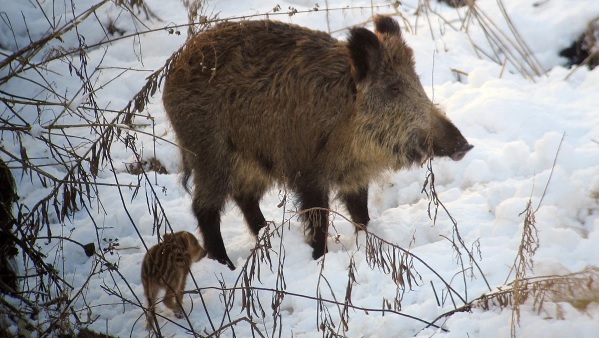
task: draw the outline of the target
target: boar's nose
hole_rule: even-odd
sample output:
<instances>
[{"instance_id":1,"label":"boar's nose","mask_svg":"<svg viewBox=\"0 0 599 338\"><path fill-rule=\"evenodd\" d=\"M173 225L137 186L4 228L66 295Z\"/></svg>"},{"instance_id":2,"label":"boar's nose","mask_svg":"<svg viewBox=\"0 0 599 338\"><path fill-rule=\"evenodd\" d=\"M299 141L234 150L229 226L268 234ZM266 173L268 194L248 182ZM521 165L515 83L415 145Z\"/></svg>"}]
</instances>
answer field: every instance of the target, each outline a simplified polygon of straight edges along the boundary
<instances>
[{"instance_id":1,"label":"boar's nose","mask_svg":"<svg viewBox=\"0 0 599 338\"><path fill-rule=\"evenodd\" d=\"M466 143L465 145L461 147L461 149L456 150L452 155L451 153L450 158L455 161L460 161L474 146L470 144Z\"/></svg>"}]
</instances>

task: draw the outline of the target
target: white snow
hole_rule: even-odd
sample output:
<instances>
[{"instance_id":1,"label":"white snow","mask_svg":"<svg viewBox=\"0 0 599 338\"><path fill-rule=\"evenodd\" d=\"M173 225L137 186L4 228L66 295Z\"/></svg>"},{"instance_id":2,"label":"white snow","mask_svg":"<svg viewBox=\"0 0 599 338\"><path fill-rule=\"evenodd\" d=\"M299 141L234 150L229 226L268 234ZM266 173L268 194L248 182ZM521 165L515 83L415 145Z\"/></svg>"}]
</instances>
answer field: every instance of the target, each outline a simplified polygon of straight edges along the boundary
<instances>
[{"instance_id":1,"label":"white snow","mask_svg":"<svg viewBox=\"0 0 599 338\"><path fill-rule=\"evenodd\" d=\"M418 74L430 97L438 103L475 148L461 161L433 160L437 195L456 222L466 247L471 249L484 278L462 250L463 267L452 247L453 223L441 208L435 224L428 216L429 198L421 191L427 174L426 167L386 174L370 186L369 202L371 221L368 228L373 234L410 251L431 267L413 261L418 274L411 287L400 291L401 310L381 312L385 300L392 304L399 294L390 274L369 265L365 251L366 237L340 215L332 214L328 253L323 260L313 261L290 195L284 207L277 207L285 193L274 187L260 203L266 218L278 226L270 253L273 266L262 263L259 278L251 284L267 290L258 292L266 316L251 314L259 332L273 335L272 292L281 281L276 278L279 259L284 259L283 275L286 285L279 323L283 337L320 337L316 297L344 303L350 262L355 276L350 303L369 312L350 308L347 332L339 320L340 306L324 302L338 333L351 337L509 337L512 311L495 307L456 313L436 322L445 332L401 314L429 321L455 308L440 277L467 301L489 292L485 278L494 290L513 280L512 268L521 240L525 208L530 198L534 208L541 203L535 217L540 246L535 255L532 276L572 273L599 264L599 169L599 69L580 68L570 76L557 52L572 42L599 13L599 0L548 0L535 7L530 1L503 0L507 13L547 73L532 80L487 59L478 57L466 33L454 30L430 13L431 25L422 17L417 20L418 34L403 33L409 45L414 48ZM121 249L103 255L118 266L118 272L106 270L87 279L97 261L86 256L80 246L67 242L39 240L47 259L74 288L69 293L82 292L73 306L76 311L91 308L94 330L121 337L147 337L142 308L144 300L139 268L147 247L158 243L147 198L152 187L173 229L197 232L189 196L179 184L179 153L174 145L138 132L136 144L146 160L155 157L168 169L169 175L148 174L150 182L141 181L140 191L106 185L98 186L98 199L63 223L52 213L52 233L83 243L95 242L100 249L106 248L108 239L117 239ZM238 268L234 271L208 258L194 265L186 289L200 288L206 311L198 294L185 295L184 306L190 320L177 319L159 304L162 335L170 337L186 336L190 330L205 334L213 332L206 310L216 328L249 314L242 307L242 291L236 291L229 318L220 285L240 288L239 277L255 243L236 207L229 202L222 216L222 232L229 255ZM178 36L160 30L89 51L89 66L103 65L93 79L106 84L95 96L101 108L121 110L145 82L145 77L164 64L167 58L185 42L185 27ZM518 337L596 337L599 330L599 305L596 300L583 311L560 301L561 320L553 303L537 314L530 299L522 305ZM319 12L269 16L273 18L331 32L343 40L346 26L364 24L372 14L370 1L328 0L329 8L351 8L325 12L325 2L319 2ZM27 1L3 6L17 33L16 40L3 24L0 39L12 50L26 46L29 40L20 15L25 15L33 40L43 36L47 29L46 19ZM220 18L268 13L278 4L285 13L291 5L301 11L314 8L314 1L222 1L208 1L206 13L217 13ZM142 116L135 118L140 130L175 143L175 137L162 108L159 90ZM118 141L110 148L116 171L107 166L99 174L98 183L138 184L138 177L127 173L125 165L134 161L133 153ZM150 22L151 29L187 22L187 13L179 0L153 0L145 2L163 20ZM21 171L13 170L19 186L20 202L30 206L49 192L36 179L21 178ZM53 63L52 86L62 93L78 93L77 83L65 64ZM21 114L33 123L32 137L49 133L40 127L62 112L57 109L40 115L32 109ZM509 31L495 0L476 0L477 5L505 32ZM102 39L101 25L93 20L79 29L89 45ZM41 164L50 154L33 139L25 139L29 157ZM6 84L4 91L43 98L25 81ZM414 28L418 0L405 0L398 9ZM431 0L432 9L450 19L457 19L465 13ZM489 52L483 32L473 24L470 39ZM237 337L250 337L251 325L243 321L233 326ZM1 146L18 153L18 140L3 135ZM102 20L130 14L107 8L97 15ZM76 109L90 100L82 92L72 99L71 108ZM145 29L137 22L118 20L128 32ZM393 14L395 9L382 0L374 13ZM60 124L83 122L66 111ZM64 168L51 166L44 169L60 178L65 175ZM79 12L94 4L92 0L80 0L76 7ZM332 207L342 215L348 214L335 200ZM77 46L74 32L64 44ZM52 2L42 2L50 14ZM464 304L454 295L455 306ZM229 327L222 336L234 335ZM87 320L86 311L77 313Z\"/></svg>"}]
</instances>

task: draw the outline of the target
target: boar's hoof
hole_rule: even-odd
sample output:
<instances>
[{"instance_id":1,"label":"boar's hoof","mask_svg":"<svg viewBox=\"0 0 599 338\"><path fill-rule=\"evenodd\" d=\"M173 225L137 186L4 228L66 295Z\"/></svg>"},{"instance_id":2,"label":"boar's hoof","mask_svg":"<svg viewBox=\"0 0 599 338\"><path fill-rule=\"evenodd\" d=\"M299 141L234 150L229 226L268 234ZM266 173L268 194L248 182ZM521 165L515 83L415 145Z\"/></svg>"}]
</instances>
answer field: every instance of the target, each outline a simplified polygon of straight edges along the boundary
<instances>
[{"instance_id":1,"label":"boar's hoof","mask_svg":"<svg viewBox=\"0 0 599 338\"><path fill-rule=\"evenodd\" d=\"M328 249L318 249L314 248L312 256L314 260L316 260L325 255L328 251Z\"/></svg>"},{"instance_id":2,"label":"boar's hoof","mask_svg":"<svg viewBox=\"0 0 599 338\"><path fill-rule=\"evenodd\" d=\"M470 144L466 144L460 149L455 152L451 155L450 156L451 159L455 161L460 161L474 146Z\"/></svg>"},{"instance_id":3,"label":"boar's hoof","mask_svg":"<svg viewBox=\"0 0 599 338\"><path fill-rule=\"evenodd\" d=\"M236 268L232 261L229 258L225 253L225 256L223 257L217 257L217 256L212 254L208 254L208 258L215 260L220 263L226 266L232 271L234 271Z\"/></svg>"},{"instance_id":4,"label":"boar's hoof","mask_svg":"<svg viewBox=\"0 0 599 338\"><path fill-rule=\"evenodd\" d=\"M223 259L218 259L218 262L222 264L227 266L231 271L233 271L237 268L235 266L229 258L228 257Z\"/></svg>"}]
</instances>

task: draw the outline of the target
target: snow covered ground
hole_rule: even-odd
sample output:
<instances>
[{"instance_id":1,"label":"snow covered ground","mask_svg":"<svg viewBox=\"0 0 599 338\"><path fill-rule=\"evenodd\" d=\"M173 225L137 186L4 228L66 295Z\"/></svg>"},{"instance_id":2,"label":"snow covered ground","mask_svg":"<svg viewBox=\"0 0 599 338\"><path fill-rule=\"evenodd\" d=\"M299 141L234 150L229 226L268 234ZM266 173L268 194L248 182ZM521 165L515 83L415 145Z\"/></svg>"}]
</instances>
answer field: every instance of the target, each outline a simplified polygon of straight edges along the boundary
<instances>
[{"instance_id":1,"label":"snow covered ground","mask_svg":"<svg viewBox=\"0 0 599 338\"><path fill-rule=\"evenodd\" d=\"M420 278L402 294L400 311L378 312L397 298L397 288L390 275L367 263L365 234L354 235L354 227L340 216L334 216L328 253L323 261L313 261L299 221L290 213L295 207L292 201L279 208L284 192L275 187L260 204L267 219L283 225L272 239L272 270L265 262L252 286L274 290L282 282L277 272L279 259L284 259L282 274L287 288L276 324L271 307L273 293L266 290L257 293L265 313L252 316L258 331L271 335L275 324L283 337L320 337L317 297L344 303L350 264L354 277L350 304L372 311L350 309L347 329L339 322L341 305L324 303L337 333L352 337L509 337L512 311L498 307L456 313L435 323L445 330L433 328L404 314L430 322L454 308L442 281L447 281L466 302L489 292L485 279L493 290L514 279L512 268L521 241L525 209L530 198L536 213L539 245L530 277L577 272L589 266L599 266L599 84L599 69L581 68L571 74L557 54L581 34L589 20L599 15L598 0L557 0L537 1L503 0L507 14L547 74L528 79L513 70L515 66L496 64L473 48L473 43L492 55L483 32L473 23L469 36L448 26L448 22L457 27L466 9L458 11L432 0L430 8L447 19L446 23L434 14L415 16L418 0L405 0L398 9L412 29L403 34L415 52L417 71L430 97L438 103L475 148L461 161L433 160L437 195L455 220L466 247L472 250L480 270L472 268L462 247L463 266L452 246L453 222L441 209L434 225L428 215L428 197L421 191L427 175L426 167L388 174L370 186L371 233L412 252L429 266L413 261ZM92 329L122 337L146 337L142 308L143 294L139 267L146 251L142 241L151 246L158 241L152 225L154 216L147 204L148 189L155 189L173 230L196 231L196 222L190 208L190 197L178 183L178 148L164 141L153 142L152 136L138 133L137 146L148 160L156 156L170 174L150 176L154 186L143 184L139 192L122 188L123 201L115 186L100 186L95 210L79 212L63 225L56 219L51 231L81 243L96 242L96 247L107 248L106 239L118 239L120 249L104 256L118 266L118 274L107 270L95 275L81 291L96 260L87 257L78 245L39 242L64 279L80 293L74 309L91 308ZM234 272L208 258L194 265L187 289L200 288L206 311L198 294L187 295L184 300L189 322L161 311L171 322L161 318L163 336L180 337L192 330L205 333L249 314L242 310L242 293L237 291L228 317L221 287L239 287L241 270L255 245L238 209L230 203L223 214L222 231L229 255L238 268ZM90 64L102 63L105 68L97 77L98 84L113 79L122 67L147 71L128 71L99 90L96 98L103 108L121 110L145 82L145 78L185 42L185 27L179 36L160 30L132 39L125 39L90 52ZM278 4L284 13L294 6L300 13L270 18L328 31L343 40L347 26L365 23L374 13L393 14L396 10L386 2L372 10L370 1L328 0L329 8L351 8L327 11L321 1L317 12L301 13L315 6L314 1L222 1L207 1L206 14L217 13L220 18L268 13ZM582 309L567 302L546 305L540 313L534 311L532 298L522 305L517 335L523 337L595 337L599 331L599 305L596 300ZM38 13L30 2L2 6L21 35L13 37L4 25L1 32L5 48L23 47L30 40L17 22L22 10L28 20L30 35L36 40L47 30L46 18L26 15ZM111 149L116 175L107 167L98 175L101 183L137 184L137 176L126 173L126 163L135 162L130 150L116 142ZM185 8L176 0L145 1L162 20L148 23L153 28L188 22ZM158 91L145 110L156 124L142 129L174 142L174 135L165 117ZM32 205L48 191L15 171L22 203ZM55 64L54 86L73 95L73 107L85 103L85 97L75 94L65 65ZM503 32L510 33L496 0L477 0L477 4ZM105 9L97 20L117 19L126 31L134 28L123 12ZM88 45L103 38L97 22L80 27ZM30 159L47 156L32 139L25 139ZM251 336L251 326L243 321L234 326L237 337ZM6 92L29 93L28 84L21 82L3 87ZM4 136L1 147L17 149L17 140ZM76 1L79 11L92 5L95 1ZM347 212L334 202L335 209L343 215ZM136 123L150 123L150 119L136 118ZM46 170L60 174L61 168L51 167ZM108 290L113 290L127 300L123 301ZM222 336L234 335L229 327ZM454 296L457 307L464 303ZM43 113L36 122L44 124ZM66 115L63 123L74 122Z\"/></svg>"}]
</instances>

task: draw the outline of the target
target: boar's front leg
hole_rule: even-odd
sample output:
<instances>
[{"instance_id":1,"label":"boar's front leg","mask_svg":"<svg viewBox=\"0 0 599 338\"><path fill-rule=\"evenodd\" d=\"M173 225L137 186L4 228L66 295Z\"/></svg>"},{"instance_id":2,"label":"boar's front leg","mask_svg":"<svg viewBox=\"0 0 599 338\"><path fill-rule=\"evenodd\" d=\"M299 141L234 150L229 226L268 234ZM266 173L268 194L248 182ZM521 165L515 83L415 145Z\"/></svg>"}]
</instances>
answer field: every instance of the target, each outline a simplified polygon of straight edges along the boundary
<instances>
[{"instance_id":1,"label":"boar's front leg","mask_svg":"<svg viewBox=\"0 0 599 338\"><path fill-rule=\"evenodd\" d=\"M340 197L342 201L345 205L350 215L353 222L361 225L365 227L368 223L370 219L367 206L368 198L368 188L367 186L359 189L359 190L351 192L344 192L340 193ZM356 231L363 230L356 226Z\"/></svg>"},{"instance_id":2,"label":"boar's front leg","mask_svg":"<svg viewBox=\"0 0 599 338\"><path fill-rule=\"evenodd\" d=\"M305 184L298 187L298 194L299 194L304 221L308 223L307 226L309 242L313 249L313 258L317 259L323 256L327 251L326 243L328 235L328 210L329 206L328 199L328 190L319 188L317 185Z\"/></svg>"}]
</instances>

